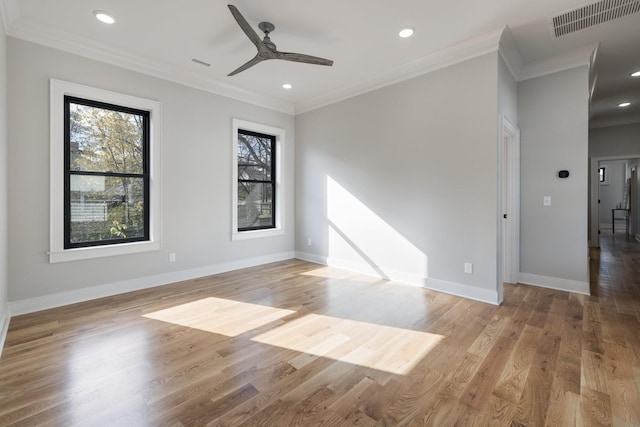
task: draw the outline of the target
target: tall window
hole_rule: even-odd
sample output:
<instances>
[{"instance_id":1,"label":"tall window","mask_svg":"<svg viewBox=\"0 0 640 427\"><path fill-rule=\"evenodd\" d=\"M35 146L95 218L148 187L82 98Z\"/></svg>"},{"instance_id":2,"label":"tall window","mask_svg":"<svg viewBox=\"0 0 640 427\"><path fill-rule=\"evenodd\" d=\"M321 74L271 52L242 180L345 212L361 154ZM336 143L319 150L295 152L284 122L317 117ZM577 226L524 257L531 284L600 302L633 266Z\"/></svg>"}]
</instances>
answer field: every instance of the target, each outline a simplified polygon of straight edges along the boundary
<instances>
[{"instance_id":1,"label":"tall window","mask_svg":"<svg viewBox=\"0 0 640 427\"><path fill-rule=\"evenodd\" d=\"M149 111L145 111L71 96L64 96L64 144L65 148L64 183L64 249L144 241L150 240L149 223L149 156L150 134Z\"/></svg>"},{"instance_id":2,"label":"tall window","mask_svg":"<svg viewBox=\"0 0 640 427\"><path fill-rule=\"evenodd\" d=\"M606 167L602 166L604 167L599 167L599 182L601 183L605 183L607 182Z\"/></svg>"},{"instance_id":3,"label":"tall window","mask_svg":"<svg viewBox=\"0 0 640 427\"><path fill-rule=\"evenodd\" d=\"M276 146L276 136L242 129L238 129L237 142L237 231L244 231L276 228L276 158L275 154Z\"/></svg>"}]
</instances>

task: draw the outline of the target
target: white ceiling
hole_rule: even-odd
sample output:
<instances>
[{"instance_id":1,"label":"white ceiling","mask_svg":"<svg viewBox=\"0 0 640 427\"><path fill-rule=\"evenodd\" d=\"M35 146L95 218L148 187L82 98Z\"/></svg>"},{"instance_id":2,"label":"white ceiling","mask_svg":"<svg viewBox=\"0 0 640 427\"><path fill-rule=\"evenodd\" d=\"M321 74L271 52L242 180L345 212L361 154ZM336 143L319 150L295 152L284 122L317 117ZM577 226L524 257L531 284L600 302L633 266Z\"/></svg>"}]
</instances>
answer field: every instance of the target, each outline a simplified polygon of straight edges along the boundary
<instances>
[{"instance_id":1,"label":"white ceiling","mask_svg":"<svg viewBox=\"0 0 640 427\"><path fill-rule=\"evenodd\" d=\"M508 27L526 72L519 79L548 72L550 68L568 66L567 59L591 50L594 45L599 44L596 72L598 77L592 103L592 126L615 121L640 122L640 80L627 77L631 71L640 69L640 13L556 39L552 38L548 23L549 17L586 4L578 0L469 0L447 1L397 0L393 2L382 0L275 0L265 1L237 0L231 1L257 31L258 22L269 21L277 27L271 35L279 50L309 54L334 60L334 66L328 67L280 61L266 61L233 77L225 76L255 55L255 48L238 26L224 2L215 0L55 0L1 0L8 35L69 51L290 113L298 113L433 69L446 62L475 55L494 46L504 28ZM118 22L110 26L98 22L93 15L94 9L112 13ZM408 24L417 30L410 39L398 38L397 31ZM636 103L624 111L614 105L626 99ZM193 57L212 64L209 68L190 62ZM281 87L284 82L293 84L293 89L286 90Z\"/></svg>"}]
</instances>

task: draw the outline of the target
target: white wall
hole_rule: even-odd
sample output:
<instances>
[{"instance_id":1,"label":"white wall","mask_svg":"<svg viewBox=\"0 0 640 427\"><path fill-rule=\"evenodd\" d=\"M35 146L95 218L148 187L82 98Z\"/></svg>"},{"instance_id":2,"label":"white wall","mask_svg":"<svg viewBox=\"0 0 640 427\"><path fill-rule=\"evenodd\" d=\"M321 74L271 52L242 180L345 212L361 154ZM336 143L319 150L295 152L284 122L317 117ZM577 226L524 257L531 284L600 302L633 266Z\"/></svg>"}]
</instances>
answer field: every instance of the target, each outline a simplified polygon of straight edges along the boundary
<instances>
[{"instance_id":1,"label":"white wall","mask_svg":"<svg viewBox=\"0 0 640 427\"><path fill-rule=\"evenodd\" d=\"M498 53L492 53L297 116L296 122L296 251L300 257L361 270L384 277L394 278L469 297L497 301L497 127L498 120L497 81ZM464 274L464 265L473 263L473 274Z\"/></svg>"},{"instance_id":2,"label":"white wall","mask_svg":"<svg viewBox=\"0 0 640 427\"><path fill-rule=\"evenodd\" d=\"M169 82L20 40L9 38L9 124L9 259L9 301L13 302L34 299L36 306L46 300L53 300L47 295L64 293L65 298L52 299L62 303L67 298L91 296L116 289L123 290L215 271L226 268L293 256L294 242L293 166L294 156L294 117ZM162 250L132 255L55 264L48 264L49 230L49 78L54 78L160 101L163 107L162 189ZM231 218L231 165L232 117L286 129L286 146L284 154L285 180L290 185L285 196L285 231L283 236L232 242L230 238ZM168 252L177 253L177 263L168 263Z\"/></svg>"},{"instance_id":3,"label":"white wall","mask_svg":"<svg viewBox=\"0 0 640 427\"><path fill-rule=\"evenodd\" d=\"M521 282L588 293L588 253L587 230L588 195L588 68L584 66L521 82L518 88L518 121L521 132ZM570 171L570 178L558 179L558 171L564 169ZM543 206L543 196L551 196L551 206Z\"/></svg>"},{"instance_id":4,"label":"white wall","mask_svg":"<svg viewBox=\"0 0 640 427\"><path fill-rule=\"evenodd\" d=\"M3 344L3 332L8 325L8 257L7 246L8 242L7 231L7 168L8 164L7 157L7 47L6 49L7 41L2 17L0 13L0 352Z\"/></svg>"},{"instance_id":5,"label":"white wall","mask_svg":"<svg viewBox=\"0 0 640 427\"><path fill-rule=\"evenodd\" d=\"M589 153L590 157L607 157L636 155L640 154L640 123L635 124L589 129Z\"/></svg>"}]
</instances>

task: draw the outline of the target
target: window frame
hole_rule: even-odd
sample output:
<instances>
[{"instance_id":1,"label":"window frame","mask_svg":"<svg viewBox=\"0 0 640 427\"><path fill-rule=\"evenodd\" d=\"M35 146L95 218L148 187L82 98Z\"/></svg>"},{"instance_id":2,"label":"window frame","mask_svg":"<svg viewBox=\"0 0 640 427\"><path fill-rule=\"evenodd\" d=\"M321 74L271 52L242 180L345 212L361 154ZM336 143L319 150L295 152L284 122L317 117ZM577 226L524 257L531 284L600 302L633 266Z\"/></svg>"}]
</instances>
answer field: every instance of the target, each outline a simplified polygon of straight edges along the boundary
<instances>
[{"instance_id":1,"label":"window frame","mask_svg":"<svg viewBox=\"0 0 640 427\"><path fill-rule=\"evenodd\" d=\"M160 176L161 154L161 131L162 107L160 102L78 84L50 78L50 239L49 262L54 263L138 253L161 249L161 187ZM147 223L149 228L148 239L140 241L114 241L113 243L79 247L65 248L65 213L66 205L65 201L66 161L67 152L65 144L65 104L64 100L66 96L148 112L149 116L148 125L149 144L148 149L148 177L149 205L147 209L149 216Z\"/></svg>"},{"instance_id":2,"label":"window frame","mask_svg":"<svg viewBox=\"0 0 640 427\"><path fill-rule=\"evenodd\" d=\"M284 183L282 182L283 170L282 154L285 146L285 130L280 128L261 124L234 118L232 121L232 180L231 223L231 241L277 236L284 234L284 213L283 204L285 188ZM272 180L276 180L273 187L274 223L274 227L239 230L238 225L238 134L240 130L250 133L255 133L275 137L275 152L272 152L272 161L275 165L275 170L271 170L272 176Z\"/></svg>"},{"instance_id":3,"label":"window frame","mask_svg":"<svg viewBox=\"0 0 640 427\"><path fill-rule=\"evenodd\" d=\"M242 232L251 231L272 229L276 227L276 218L278 211L276 204L277 195L276 180L275 173L278 167L275 154L276 152L276 136L268 134L251 131L245 129L239 128L237 132L239 141L241 133L242 134L270 140L270 151L269 155L270 161L270 180L248 180L240 178L239 173L237 179L237 185L241 182L260 184L267 184L271 185L271 224L262 226L244 227L238 226L238 232Z\"/></svg>"},{"instance_id":4,"label":"window frame","mask_svg":"<svg viewBox=\"0 0 640 427\"><path fill-rule=\"evenodd\" d=\"M150 112L146 110L141 110L119 105L110 104L88 99L64 95L64 127L65 162L64 215L64 249L110 245L143 241L149 241L149 208L150 204L149 179L149 161L150 133L149 128ZM143 236L103 240L75 243L71 243L71 179L72 175L81 176L126 177L142 179L144 187L143 193L144 203L144 223ZM138 115L143 117L143 143L142 173L128 173L84 171L76 171L71 169L71 159L70 110L70 104L80 105L119 112Z\"/></svg>"},{"instance_id":5,"label":"window frame","mask_svg":"<svg viewBox=\"0 0 640 427\"><path fill-rule=\"evenodd\" d=\"M600 165L598 168L598 175L600 178L600 170L603 170L603 178L601 181L599 178L599 184L602 185L608 185L608 165Z\"/></svg>"}]
</instances>

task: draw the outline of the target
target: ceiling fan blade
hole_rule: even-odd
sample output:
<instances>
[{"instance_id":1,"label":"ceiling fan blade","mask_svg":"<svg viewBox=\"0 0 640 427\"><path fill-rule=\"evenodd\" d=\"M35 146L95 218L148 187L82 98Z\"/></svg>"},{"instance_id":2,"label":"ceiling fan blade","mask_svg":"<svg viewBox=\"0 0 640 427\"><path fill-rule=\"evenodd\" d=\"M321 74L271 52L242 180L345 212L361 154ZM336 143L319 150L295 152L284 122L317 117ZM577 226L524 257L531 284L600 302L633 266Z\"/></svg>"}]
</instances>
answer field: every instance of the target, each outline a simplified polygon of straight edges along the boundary
<instances>
[{"instance_id":1,"label":"ceiling fan blade","mask_svg":"<svg viewBox=\"0 0 640 427\"><path fill-rule=\"evenodd\" d=\"M234 5L228 5L228 7L237 22L243 31L255 46L257 47L261 44L262 40Z\"/></svg>"},{"instance_id":2,"label":"ceiling fan blade","mask_svg":"<svg viewBox=\"0 0 640 427\"><path fill-rule=\"evenodd\" d=\"M237 74L255 65L264 60L265 59L261 58L258 54L255 57L227 75L228 76L232 76Z\"/></svg>"},{"instance_id":3,"label":"ceiling fan blade","mask_svg":"<svg viewBox=\"0 0 640 427\"><path fill-rule=\"evenodd\" d=\"M285 52L274 52L274 58L296 62L313 64L318 65L333 66L333 61L331 60L313 56L304 54Z\"/></svg>"}]
</instances>

